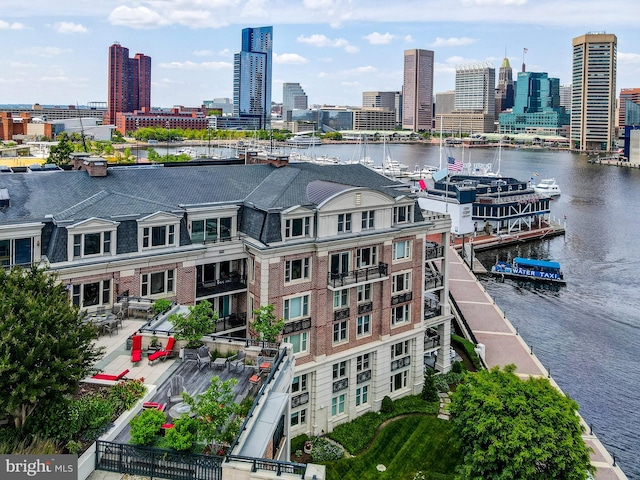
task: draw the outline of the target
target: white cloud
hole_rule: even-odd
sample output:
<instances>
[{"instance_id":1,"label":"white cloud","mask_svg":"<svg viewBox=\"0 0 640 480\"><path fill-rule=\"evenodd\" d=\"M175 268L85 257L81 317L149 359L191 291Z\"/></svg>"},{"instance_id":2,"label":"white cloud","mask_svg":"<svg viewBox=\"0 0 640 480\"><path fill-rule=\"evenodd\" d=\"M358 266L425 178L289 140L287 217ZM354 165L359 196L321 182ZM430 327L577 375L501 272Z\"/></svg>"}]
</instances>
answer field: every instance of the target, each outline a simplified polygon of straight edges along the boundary
<instances>
[{"instance_id":1,"label":"white cloud","mask_svg":"<svg viewBox=\"0 0 640 480\"><path fill-rule=\"evenodd\" d=\"M193 53L194 56L212 56L213 54L214 53L210 50L195 50Z\"/></svg>"},{"instance_id":2,"label":"white cloud","mask_svg":"<svg viewBox=\"0 0 640 480\"><path fill-rule=\"evenodd\" d=\"M476 40L466 37L458 37L460 38L453 37L447 38L437 37L435 41L431 43L430 47L454 47L470 45L470 44L475 43Z\"/></svg>"},{"instance_id":3,"label":"white cloud","mask_svg":"<svg viewBox=\"0 0 640 480\"><path fill-rule=\"evenodd\" d=\"M60 76L43 76L39 78L39 81L46 82L69 83L70 79L70 78L66 76L62 75Z\"/></svg>"},{"instance_id":4,"label":"white cloud","mask_svg":"<svg viewBox=\"0 0 640 480\"><path fill-rule=\"evenodd\" d=\"M71 22L58 22L53 25L53 28L56 32L64 34L81 33L88 33L88 29L82 25Z\"/></svg>"},{"instance_id":5,"label":"white cloud","mask_svg":"<svg viewBox=\"0 0 640 480\"><path fill-rule=\"evenodd\" d=\"M304 5L306 8L315 9L325 9L334 6L333 0L304 0Z\"/></svg>"},{"instance_id":6,"label":"white cloud","mask_svg":"<svg viewBox=\"0 0 640 480\"><path fill-rule=\"evenodd\" d=\"M352 82L347 81L343 81L342 83L341 81L341 85L349 87L355 87L360 85L360 82L350 81Z\"/></svg>"},{"instance_id":7,"label":"white cloud","mask_svg":"<svg viewBox=\"0 0 640 480\"><path fill-rule=\"evenodd\" d=\"M415 41L413 37L411 35L408 35L404 36L404 41L408 43L413 43Z\"/></svg>"},{"instance_id":8,"label":"white cloud","mask_svg":"<svg viewBox=\"0 0 640 480\"><path fill-rule=\"evenodd\" d=\"M0 21L0 30L25 30L26 28L27 27L23 24L18 22L9 23L5 21L1 20Z\"/></svg>"},{"instance_id":9,"label":"white cloud","mask_svg":"<svg viewBox=\"0 0 640 480\"><path fill-rule=\"evenodd\" d=\"M370 44L388 44L397 37L389 32L383 34L376 32L374 32L364 37L362 37L369 41Z\"/></svg>"},{"instance_id":10,"label":"white cloud","mask_svg":"<svg viewBox=\"0 0 640 480\"><path fill-rule=\"evenodd\" d=\"M63 49L56 47L31 47L26 49L20 50L20 54L28 56L34 56L39 57L50 58L67 53L71 51L70 49Z\"/></svg>"},{"instance_id":11,"label":"white cloud","mask_svg":"<svg viewBox=\"0 0 640 480\"><path fill-rule=\"evenodd\" d=\"M463 3L468 6L473 6L475 5L480 6L518 6L525 5L528 0L464 0Z\"/></svg>"},{"instance_id":12,"label":"white cloud","mask_svg":"<svg viewBox=\"0 0 640 480\"><path fill-rule=\"evenodd\" d=\"M165 26L171 23L167 17L145 7L140 7L132 8L125 6L119 6L109 14L108 19L113 25L118 25L127 26L136 29L150 29Z\"/></svg>"},{"instance_id":13,"label":"white cloud","mask_svg":"<svg viewBox=\"0 0 640 480\"><path fill-rule=\"evenodd\" d=\"M224 49L217 53L223 57L228 57L233 58L234 52L227 48Z\"/></svg>"},{"instance_id":14,"label":"white cloud","mask_svg":"<svg viewBox=\"0 0 640 480\"><path fill-rule=\"evenodd\" d=\"M361 67L358 67L347 71L347 73L359 74L366 73L372 73L377 71L377 68L372 66L365 66Z\"/></svg>"},{"instance_id":15,"label":"white cloud","mask_svg":"<svg viewBox=\"0 0 640 480\"><path fill-rule=\"evenodd\" d=\"M617 58L619 62L627 64L640 64L640 54L634 53L630 53L618 52L617 54Z\"/></svg>"},{"instance_id":16,"label":"white cloud","mask_svg":"<svg viewBox=\"0 0 640 480\"><path fill-rule=\"evenodd\" d=\"M322 34L314 34L305 38L304 34L297 37L297 42L308 44L320 48L325 48L329 47L338 48L344 48L349 53L356 53L360 50L357 47L350 45L346 39L342 38L332 39Z\"/></svg>"},{"instance_id":17,"label":"white cloud","mask_svg":"<svg viewBox=\"0 0 640 480\"><path fill-rule=\"evenodd\" d=\"M161 68L175 69L188 70L221 70L225 69L232 68L232 64L227 62L203 62L199 63L188 61L183 62L176 62L160 63L158 66Z\"/></svg>"},{"instance_id":18,"label":"white cloud","mask_svg":"<svg viewBox=\"0 0 640 480\"><path fill-rule=\"evenodd\" d=\"M275 53L273 59L274 63L279 64L295 64L299 65L301 64L305 64L309 61L300 55L293 53L285 53L280 55Z\"/></svg>"}]
</instances>

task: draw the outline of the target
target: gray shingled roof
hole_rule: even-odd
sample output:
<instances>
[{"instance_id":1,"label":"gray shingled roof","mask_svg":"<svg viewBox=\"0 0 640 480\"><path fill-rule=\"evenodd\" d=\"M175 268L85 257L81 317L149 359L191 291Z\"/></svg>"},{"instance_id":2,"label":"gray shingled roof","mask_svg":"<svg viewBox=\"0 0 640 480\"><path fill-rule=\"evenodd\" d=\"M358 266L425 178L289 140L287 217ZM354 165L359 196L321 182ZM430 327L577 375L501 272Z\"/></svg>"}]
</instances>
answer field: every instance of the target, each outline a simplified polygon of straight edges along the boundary
<instances>
[{"instance_id":1,"label":"gray shingled roof","mask_svg":"<svg viewBox=\"0 0 640 480\"><path fill-rule=\"evenodd\" d=\"M304 163L293 163L285 167L276 168L270 165L230 165L190 166L171 168L110 168L106 177L90 177L86 171L59 171L35 173L0 174L0 188L6 188L11 198L11 206L0 211L0 224L27 221L41 221L51 215L60 220L80 220L93 217L114 218L120 215L143 215L160 211L175 211L186 205L217 203L243 203L262 210L281 209L297 205L315 205L318 198L308 199L307 186L316 180L347 186L366 186L397 197L392 186L402 185L360 165L337 165L327 166Z\"/></svg>"}]
</instances>

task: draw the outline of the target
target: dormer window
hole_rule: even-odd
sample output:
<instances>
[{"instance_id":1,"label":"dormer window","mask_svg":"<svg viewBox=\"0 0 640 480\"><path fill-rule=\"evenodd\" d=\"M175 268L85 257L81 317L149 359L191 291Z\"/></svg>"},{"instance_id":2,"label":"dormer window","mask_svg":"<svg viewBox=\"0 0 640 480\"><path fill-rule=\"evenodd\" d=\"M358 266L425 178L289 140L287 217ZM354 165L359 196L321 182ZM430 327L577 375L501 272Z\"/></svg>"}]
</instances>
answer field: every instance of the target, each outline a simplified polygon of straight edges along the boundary
<instances>
[{"instance_id":1,"label":"dormer window","mask_svg":"<svg viewBox=\"0 0 640 480\"><path fill-rule=\"evenodd\" d=\"M138 220L138 251L143 250L179 246L179 241L180 217L169 213L159 212Z\"/></svg>"},{"instance_id":2,"label":"dormer window","mask_svg":"<svg viewBox=\"0 0 640 480\"><path fill-rule=\"evenodd\" d=\"M111 234L110 230L105 232L78 234L73 234L73 258L80 258L95 255L112 254L111 247Z\"/></svg>"},{"instance_id":3,"label":"dormer window","mask_svg":"<svg viewBox=\"0 0 640 480\"><path fill-rule=\"evenodd\" d=\"M68 258L71 260L104 255L116 255L117 230L119 223L96 218L92 218L73 225L67 226L67 230L69 234L68 241Z\"/></svg>"},{"instance_id":4,"label":"dormer window","mask_svg":"<svg viewBox=\"0 0 640 480\"><path fill-rule=\"evenodd\" d=\"M393 214L393 224L412 223L412 205L406 205L404 206L400 206L394 207Z\"/></svg>"},{"instance_id":5,"label":"dormer window","mask_svg":"<svg viewBox=\"0 0 640 480\"><path fill-rule=\"evenodd\" d=\"M307 217L287 219L285 221L285 238L289 239L292 238L306 237L310 236L310 216L305 216Z\"/></svg>"}]
</instances>

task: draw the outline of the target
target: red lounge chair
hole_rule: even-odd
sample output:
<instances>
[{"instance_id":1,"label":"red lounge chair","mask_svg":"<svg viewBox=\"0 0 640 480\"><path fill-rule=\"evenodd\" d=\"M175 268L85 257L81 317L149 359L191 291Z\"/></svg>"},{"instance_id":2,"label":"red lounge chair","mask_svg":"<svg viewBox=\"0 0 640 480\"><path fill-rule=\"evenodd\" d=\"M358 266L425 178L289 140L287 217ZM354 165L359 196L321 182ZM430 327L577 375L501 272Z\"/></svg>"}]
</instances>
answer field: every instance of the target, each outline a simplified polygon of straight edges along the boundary
<instances>
[{"instance_id":1,"label":"red lounge chair","mask_svg":"<svg viewBox=\"0 0 640 480\"><path fill-rule=\"evenodd\" d=\"M117 375L113 375L101 373L93 375L91 378L100 380L104 380L117 381L123 378L129 371L129 369L127 369Z\"/></svg>"},{"instance_id":2,"label":"red lounge chair","mask_svg":"<svg viewBox=\"0 0 640 480\"><path fill-rule=\"evenodd\" d=\"M171 355L175 342L175 337L170 337L164 350L157 351L149 355L148 359L150 365L154 361L158 359L164 360Z\"/></svg>"},{"instance_id":3,"label":"red lounge chair","mask_svg":"<svg viewBox=\"0 0 640 480\"><path fill-rule=\"evenodd\" d=\"M132 363L136 364L141 361L142 355L142 338L139 334L132 337L132 342L131 359Z\"/></svg>"},{"instance_id":4,"label":"red lounge chair","mask_svg":"<svg viewBox=\"0 0 640 480\"><path fill-rule=\"evenodd\" d=\"M157 409L160 411L164 411L165 407L165 404L161 404L156 402L147 402L143 403L143 409Z\"/></svg>"}]
</instances>

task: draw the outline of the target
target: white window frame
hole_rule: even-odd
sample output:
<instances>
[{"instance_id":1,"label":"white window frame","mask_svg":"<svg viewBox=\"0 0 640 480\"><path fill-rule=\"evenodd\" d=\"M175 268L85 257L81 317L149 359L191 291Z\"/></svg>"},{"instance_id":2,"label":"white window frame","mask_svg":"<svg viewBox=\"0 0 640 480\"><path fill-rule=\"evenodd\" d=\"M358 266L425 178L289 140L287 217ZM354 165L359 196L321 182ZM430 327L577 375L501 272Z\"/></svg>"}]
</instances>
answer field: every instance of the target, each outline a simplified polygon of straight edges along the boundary
<instances>
[{"instance_id":1,"label":"white window frame","mask_svg":"<svg viewBox=\"0 0 640 480\"><path fill-rule=\"evenodd\" d=\"M283 338L283 342L287 343L291 343L293 346L293 354L306 354L309 350L309 340L307 331L301 331ZM292 339L294 337L299 337L299 340L297 342L293 342ZM299 345L299 349L296 352L296 344Z\"/></svg>"},{"instance_id":2,"label":"white window frame","mask_svg":"<svg viewBox=\"0 0 640 480\"><path fill-rule=\"evenodd\" d=\"M142 219L138 220L138 251L146 251L164 248L179 246L180 240L180 223L181 217L172 214L161 212ZM154 229L165 227L164 236L164 243L153 246L154 236Z\"/></svg>"},{"instance_id":3,"label":"white window frame","mask_svg":"<svg viewBox=\"0 0 640 480\"><path fill-rule=\"evenodd\" d=\"M76 260L84 258L94 258L102 256L116 255L117 249L117 230L119 222L109 221L97 218L92 218L73 225L67 226L67 258L70 260ZM95 253L85 253L86 247L86 235L99 235L99 250Z\"/></svg>"},{"instance_id":4,"label":"white window frame","mask_svg":"<svg viewBox=\"0 0 640 480\"><path fill-rule=\"evenodd\" d=\"M356 249L356 268L362 268L374 266L378 265L377 258L377 246L369 246ZM368 257L368 260L365 258Z\"/></svg>"},{"instance_id":5,"label":"white window frame","mask_svg":"<svg viewBox=\"0 0 640 480\"><path fill-rule=\"evenodd\" d=\"M307 408L302 408L302 409L291 412L290 421L291 427L296 427L301 425L305 425L307 422Z\"/></svg>"},{"instance_id":6,"label":"white window frame","mask_svg":"<svg viewBox=\"0 0 640 480\"><path fill-rule=\"evenodd\" d=\"M363 385L359 385L355 390L355 405L356 407L367 404L368 402L369 384L365 384Z\"/></svg>"},{"instance_id":7,"label":"white window frame","mask_svg":"<svg viewBox=\"0 0 640 480\"><path fill-rule=\"evenodd\" d=\"M372 354L370 353L364 353L366 354L358 355L356 358L356 371L358 372L365 371L370 369L371 362L371 358Z\"/></svg>"},{"instance_id":8,"label":"white window frame","mask_svg":"<svg viewBox=\"0 0 640 480\"><path fill-rule=\"evenodd\" d=\"M409 355L410 343L409 339L404 341L400 342L391 345L391 359L393 360Z\"/></svg>"},{"instance_id":9,"label":"white window frame","mask_svg":"<svg viewBox=\"0 0 640 480\"><path fill-rule=\"evenodd\" d=\"M23 238L4 238L0 239L0 241L8 243L8 250L7 255L2 257L0 260L0 267L8 267L16 265L29 265L34 263L34 246L35 242L33 237L25 237ZM16 260L16 249L15 245L16 241L25 241L28 240L30 245L30 261L27 263L18 263Z\"/></svg>"},{"instance_id":10,"label":"white window frame","mask_svg":"<svg viewBox=\"0 0 640 480\"><path fill-rule=\"evenodd\" d=\"M291 389L291 394L302 393L308 391L308 374L302 374L293 377Z\"/></svg>"},{"instance_id":11,"label":"white window frame","mask_svg":"<svg viewBox=\"0 0 640 480\"><path fill-rule=\"evenodd\" d=\"M412 271L407 271L392 275L392 293L398 293L411 291Z\"/></svg>"},{"instance_id":12,"label":"white window frame","mask_svg":"<svg viewBox=\"0 0 640 480\"><path fill-rule=\"evenodd\" d=\"M375 210L369 210L361 212L361 230L370 230L375 228Z\"/></svg>"},{"instance_id":13,"label":"white window frame","mask_svg":"<svg viewBox=\"0 0 640 480\"><path fill-rule=\"evenodd\" d=\"M357 290L357 295L358 299L357 300L358 304L372 302L372 283L366 283L368 284L358 285Z\"/></svg>"},{"instance_id":14,"label":"white window frame","mask_svg":"<svg viewBox=\"0 0 640 480\"><path fill-rule=\"evenodd\" d=\"M140 288L141 296L148 298L156 298L163 297L167 295L175 293L176 289L176 273L175 269L170 269L166 270L158 271L144 273L140 275ZM155 293L150 292L153 286L154 277L159 275L163 275L162 279L163 289Z\"/></svg>"},{"instance_id":15,"label":"white window frame","mask_svg":"<svg viewBox=\"0 0 640 480\"><path fill-rule=\"evenodd\" d=\"M338 215L337 229L338 233L348 233L352 231L352 213L343 213Z\"/></svg>"},{"instance_id":16,"label":"white window frame","mask_svg":"<svg viewBox=\"0 0 640 480\"><path fill-rule=\"evenodd\" d=\"M392 374L390 378L390 392L394 393L393 392L407 388L408 376L408 369L405 370L397 371ZM397 379L399 379L401 386L396 386Z\"/></svg>"},{"instance_id":17,"label":"white window frame","mask_svg":"<svg viewBox=\"0 0 640 480\"><path fill-rule=\"evenodd\" d=\"M205 218L194 218L189 221L189 227L191 240L195 243L203 243L225 241L229 241L234 235L235 224L233 215L222 215ZM194 224L198 223L202 222L202 238L194 238ZM223 231L222 226L222 220L229 223L228 229ZM215 227L210 231L208 228L210 223L213 227L215 221Z\"/></svg>"},{"instance_id":18,"label":"white window frame","mask_svg":"<svg viewBox=\"0 0 640 480\"><path fill-rule=\"evenodd\" d=\"M333 343L334 345L343 343L348 342L348 320L340 320L342 321L337 321L333 323Z\"/></svg>"},{"instance_id":19,"label":"white window frame","mask_svg":"<svg viewBox=\"0 0 640 480\"><path fill-rule=\"evenodd\" d=\"M412 215L413 213L413 205L402 205L394 207L393 212L393 224L395 225L400 224L413 223Z\"/></svg>"},{"instance_id":20,"label":"white window frame","mask_svg":"<svg viewBox=\"0 0 640 480\"><path fill-rule=\"evenodd\" d=\"M339 290L335 290L333 293L333 309L340 309L345 308L349 306L349 289L345 289Z\"/></svg>"},{"instance_id":21,"label":"white window frame","mask_svg":"<svg viewBox=\"0 0 640 480\"><path fill-rule=\"evenodd\" d=\"M312 235L311 228L311 216L301 216L295 217L285 218L284 225L283 239L292 239L309 237ZM301 231L301 235L294 235L293 232L295 228L294 222L301 222L300 229Z\"/></svg>"},{"instance_id":22,"label":"white window frame","mask_svg":"<svg viewBox=\"0 0 640 480\"><path fill-rule=\"evenodd\" d=\"M294 321L306 318L308 318L311 306L310 305L310 294L307 293L299 295L287 297L283 300L283 310L284 314L283 317L286 322ZM291 306L292 302L300 299L300 315L291 316Z\"/></svg>"},{"instance_id":23,"label":"white window frame","mask_svg":"<svg viewBox=\"0 0 640 480\"><path fill-rule=\"evenodd\" d=\"M405 325L411 322L411 303L405 303L407 304L398 305L391 307L391 326Z\"/></svg>"},{"instance_id":24,"label":"white window frame","mask_svg":"<svg viewBox=\"0 0 640 480\"><path fill-rule=\"evenodd\" d=\"M291 283L308 281L311 277L311 266L310 257L298 258L300 259L286 260L285 263L285 283ZM300 277L293 279L294 265L300 262Z\"/></svg>"},{"instance_id":25,"label":"white window frame","mask_svg":"<svg viewBox=\"0 0 640 480\"><path fill-rule=\"evenodd\" d=\"M348 374L347 361L340 361L332 365L332 379L333 381L347 377Z\"/></svg>"},{"instance_id":26,"label":"white window frame","mask_svg":"<svg viewBox=\"0 0 640 480\"><path fill-rule=\"evenodd\" d=\"M75 284L71 286L71 297L72 305L76 305L81 309L92 307L111 305L112 285L111 279L104 279L102 280L90 281L79 284ZM94 284L98 284L98 301L89 305L84 305L85 294L85 290L88 286Z\"/></svg>"},{"instance_id":27,"label":"white window frame","mask_svg":"<svg viewBox=\"0 0 640 480\"><path fill-rule=\"evenodd\" d=\"M362 337L366 336L371 335L371 314L365 314L357 317L356 332L356 337Z\"/></svg>"},{"instance_id":28,"label":"white window frame","mask_svg":"<svg viewBox=\"0 0 640 480\"><path fill-rule=\"evenodd\" d=\"M404 241L395 242L393 243L392 252L392 258L394 261L407 260L411 260L411 254L412 240L402 240ZM403 247L403 252L400 251L400 245L404 246Z\"/></svg>"},{"instance_id":29,"label":"white window frame","mask_svg":"<svg viewBox=\"0 0 640 480\"><path fill-rule=\"evenodd\" d=\"M345 404L346 396L344 393L332 398L331 415L332 417L344 414L345 410Z\"/></svg>"}]
</instances>

